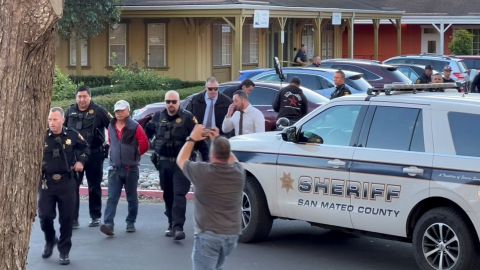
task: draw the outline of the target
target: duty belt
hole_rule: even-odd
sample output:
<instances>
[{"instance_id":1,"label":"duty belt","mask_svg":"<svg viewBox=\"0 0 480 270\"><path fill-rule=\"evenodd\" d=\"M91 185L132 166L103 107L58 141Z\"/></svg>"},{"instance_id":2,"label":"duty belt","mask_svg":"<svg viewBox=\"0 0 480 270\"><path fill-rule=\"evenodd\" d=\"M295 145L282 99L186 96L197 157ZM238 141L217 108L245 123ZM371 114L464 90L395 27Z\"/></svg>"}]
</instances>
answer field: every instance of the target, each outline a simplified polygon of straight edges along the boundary
<instances>
[{"instance_id":1,"label":"duty belt","mask_svg":"<svg viewBox=\"0 0 480 270\"><path fill-rule=\"evenodd\" d=\"M72 178L70 177L72 177L70 173L59 173L57 174L46 174L45 176L47 180L52 180L54 182L59 182L63 180L67 180Z\"/></svg>"}]
</instances>

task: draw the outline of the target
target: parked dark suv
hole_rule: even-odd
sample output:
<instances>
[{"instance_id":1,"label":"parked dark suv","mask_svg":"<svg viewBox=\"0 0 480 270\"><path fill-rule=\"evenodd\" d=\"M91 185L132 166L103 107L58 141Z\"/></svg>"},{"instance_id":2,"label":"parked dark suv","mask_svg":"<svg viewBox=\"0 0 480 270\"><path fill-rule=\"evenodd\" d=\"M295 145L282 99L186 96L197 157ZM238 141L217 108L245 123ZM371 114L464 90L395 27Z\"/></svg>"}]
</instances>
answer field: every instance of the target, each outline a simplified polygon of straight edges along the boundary
<instances>
[{"instance_id":1,"label":"parked dark suv","mask_svg":"<svg viewBox=\"0 0 480 270\"><path fill-rule=\"evenodd\" d=\"M423 66L430 65L432 66L434 70L443 71L444 67L448 65L452 68L452 74L461 82L468 81L468 69L463 60L459 58L445 56L439 55L432 55L423 54L419 55L415 55L399 56L388 59L383 62L389 64L414 64Z\"/></svg>"},{"instance_id":2,"label":"parked dark suv","mask_svg":"<svg viewBox=\"0 0 480 270\"><path fill-rule=\"evenodd\" d=\"M321 67L351 71L362 73L364 78L375 88L382 88L386 84L396 83L409 84L413 82L401 72L397 68L393 66L383 64L379 62L367 60L353 59L329 59L327 60L322 60Z\"/></svg>"}]
</instances>

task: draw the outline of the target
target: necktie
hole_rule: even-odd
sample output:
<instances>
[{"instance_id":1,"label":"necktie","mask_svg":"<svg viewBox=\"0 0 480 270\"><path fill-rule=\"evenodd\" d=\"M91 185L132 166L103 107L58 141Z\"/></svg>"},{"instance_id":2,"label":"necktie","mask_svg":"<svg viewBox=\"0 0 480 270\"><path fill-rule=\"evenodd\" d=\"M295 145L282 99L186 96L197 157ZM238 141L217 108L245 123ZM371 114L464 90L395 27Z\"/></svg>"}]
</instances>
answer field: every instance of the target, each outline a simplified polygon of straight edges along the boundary
<instances>
[{"instance_id":1,"label":"necktie","mask_svg":"<svg viewBox=\"0 0 480 270\"><path fill-rule=\"evenodd\" d=\"M213 115L214 103L214 99L209 98L210 102L210 106L207 115L207 117L205 125L206 128L212 128L214 127L212 119Z\"/></svg>"},{"instance_id":2,"label":"necktie","mask_svg":"<svg viewBox=\"0 0 480 270\"><path fill-rule=\"evenodd\" d=\"M238 135L242 135L243 133L243 116L244 112L242 111L240 111L239 126L239 130Z\"/></svg>"}]
</instances>

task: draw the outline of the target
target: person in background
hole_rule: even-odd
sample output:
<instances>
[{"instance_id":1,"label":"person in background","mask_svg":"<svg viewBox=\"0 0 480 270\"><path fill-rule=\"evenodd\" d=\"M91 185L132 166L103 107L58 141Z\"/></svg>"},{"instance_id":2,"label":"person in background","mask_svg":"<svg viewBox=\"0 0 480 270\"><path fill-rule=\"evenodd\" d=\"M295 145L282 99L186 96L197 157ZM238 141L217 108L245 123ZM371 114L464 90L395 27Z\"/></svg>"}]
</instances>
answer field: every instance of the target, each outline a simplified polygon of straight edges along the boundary
<instances>
[{"instance_id":1,"label":"person in background","mask_svg":"<svg viewBox=\"0 0 480 270\"><path fill-rule=\"evenodd\" d=\"M446 83L450 83L455 82L455 80L451 78L452 68L448 65L444 67L443 82Z\"/></svg>"},{"instance_id":2,"label":"person in background","mask_svg":"<svg viewBox=\"0 0 480 270\"><path fill-rule=\"evenodd\" d=\"M425 68L424 73L417 79L416 84L427 84L431 83L431 78L433 71L432 66L430 65L426 65Z\"/></svg>"},{"instance_id":3,"label":"person in background","mask_svg":"<svg viewBox=\"0 0 480 270\"><path fill-rule=\"evenodd\" d=\"M333 93L331 95L330 99L332 99L351 94L351 91L346 87L345 82L345 74L342 70L338 70L335 72L334 79L335 89Z\"/></svg>"},{"instance_id":4,"label":"person in background","mask_svg":"<svg viewBox=\"0 0 480 270\"><path fill-rule=\"evenodd\" d=\"M301 80L297 77L293 77L290 82L290 84L279 91L274 100L272 105L275 112L278 112L277 119L284 117L289 119L291 125L296 122L305 115L307 114L308 110L308 101L303 93L302 89L300 88Z\"/></svg>"},{"instance_id":5,"label":"person in background","mask_svg":"<svg viewBox=\"0 0 480 270\"><path fill-rule=\"evenodd\" d=\"M230 133L234 128L235 132L235 136L239 135L262 132L265 132L265 119L261 111L251 105L249 102L247 94L243 90L238 90L233 96L233 103L229 107L229 108L222 125L222 131L225 133Z\"/></svg>"},{"instance_id":6,"label":"person in background","mask_svg":"<svg viewBox=\"0 0 480 270\"><path fill-rule=\"evenodd\" d=\"M303 43L300 48L298 50L294 58L294 63L299 66L303 66L306 65L308 60L307 59L306 51L306 47Z\"/></svg>"},{"instance_id":7,"label":"person in background","mask_svg":"<svg viewBox=\"0 0 480 270\"><path fill-rule=\"evenodd\" d=\"M312 64L311 64L307 67L320 67L321 65L321 57L319 56L315 56L312 60Z\"/></svg>"},{"instance_id":8,"label":"person in background","mask_svg":"<svg viewBox=\"0 0 480 270\"><path fill-rule=\"evenodd\" d=\"M236 91L240 90L244 91L247 95L249 95L253 92L255 85L253 81L249 79L245 79L245 80L241 82L241 84L237 86L233 86L228 88L223 91L223 94L227 96L232 99L233 99L233 96Z\"/></svg>"}]
</instances>

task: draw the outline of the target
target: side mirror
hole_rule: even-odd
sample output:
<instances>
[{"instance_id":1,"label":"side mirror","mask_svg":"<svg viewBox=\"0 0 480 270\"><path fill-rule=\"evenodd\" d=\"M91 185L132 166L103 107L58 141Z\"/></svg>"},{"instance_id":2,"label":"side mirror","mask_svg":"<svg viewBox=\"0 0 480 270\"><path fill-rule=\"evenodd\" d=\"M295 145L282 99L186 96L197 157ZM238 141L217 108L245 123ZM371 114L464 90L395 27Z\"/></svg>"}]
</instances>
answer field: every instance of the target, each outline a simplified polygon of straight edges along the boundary
<instances>
[{"instance_id":1,"label":"side mirror","mask_svg":"<svg viewBox=\"0 0 480 270\"><path fill-rule=\"evenodd\" d=\"M288 118L282 117L280 118L276 121L276 126L277 130L282 130L287 127L290 126L290 120Z\"/></svg>"},{"instance_id":2,"label":"side mirror","mask_svg":"<svg viewBox=\"0 0 480 270\"><path fill-rule=\"evenodd\" d=\"M294 142L294 143L298 142L297 130L295 126L291 126L289 127L284 129L281 133L282 139L285 141Z\"/></svg>"}]
</instances>

